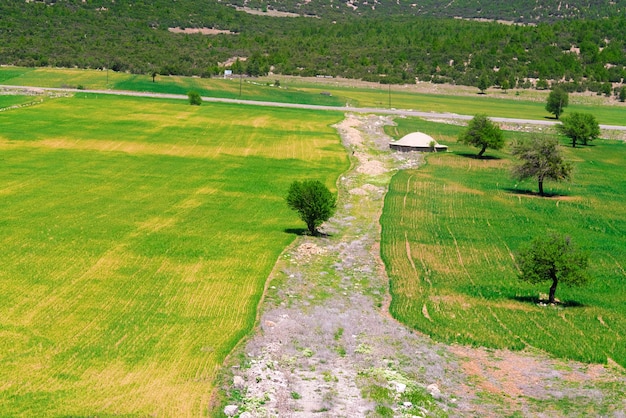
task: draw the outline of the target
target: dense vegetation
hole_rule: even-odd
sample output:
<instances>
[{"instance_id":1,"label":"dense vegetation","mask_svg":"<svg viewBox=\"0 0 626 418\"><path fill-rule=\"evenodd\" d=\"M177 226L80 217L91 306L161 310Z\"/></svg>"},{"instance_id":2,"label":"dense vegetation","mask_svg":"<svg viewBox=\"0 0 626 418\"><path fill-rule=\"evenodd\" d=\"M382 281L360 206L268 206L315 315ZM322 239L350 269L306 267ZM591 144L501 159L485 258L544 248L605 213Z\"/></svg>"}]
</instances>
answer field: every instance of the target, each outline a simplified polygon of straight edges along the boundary
<instances>
[{"instance_id":1,"label":"dense vegetation","mask_svg":"<svg viewBox=\"0 0 626 418\"><path fill-rule=\"evenodd\" d=\"M168 1L96 1L18 2L5 0L0 2L0 64L94 68L103 68L147 74L152 73L209 76L219 73L223 68L220 64L235 56L246 58L238 69L253 76L273 71L282 74L339 76L391 83L414 83L416 79L477 86L480 79L491 85L531 87L528 78L539 79L539 87L548 87L548 80L571 81L570 89L590 89L607 94L612 94L612 83L620 83L626 76L626 19L619 2L609 6L577 9L606 13L606 19L562 20L530 26L512 25L430 17L426 11L417 16L402 14L373 14L356 19L348 15L330 19L326 14L319 19L301 17L285 18L251 15L220 3L194 0ZM169 32L171 27L194 28L206 27L227 30L233 33L206 36L198 34L188 35ZM493 6L483 8L503 13L510 5ZM392 13L391 1L377 7ZM425 8L436 5L434 1L421 6Z\"/></svg>"},{"instance_id":2,"label":"dense vegetation","mask_svg":"<svg viewBox=\"0 0 626 418\"><path fill-rule=\"evenodd\" d=\"M251 329L265 281L280 252L296 236L284 230L301 228L298 218L283 201L291 180L315 176L330 186L347 166L346 154L331 126L341 118L339 113L209 104L189 106L186 101L157 100L80 94L75 97L48 98L28 107L0 112L0 231L0 286L3 292L0 301L0 416L205 416L217 368L236 342ZM0 96L0 107L21 103L13 97Z\"/></svg>"},{"instance_id":3,"label":"dense vegetation","mask_svg":"<svg viewBox=\"0 0 626 418\"><path fill-rule=\"evenodd\" d=\"M538 198L533 180L516 184L509 174L512 163L509 149L492 152L494 158L478 160L473 156L474 150L455 141L460 127L425 122L414 119L399 119L398 134L419 130L432 134L438 142L449 145L452 152L430 155L424 166L416 170L401 171L393 177L381 220L382 228L381 252L391 279L391 314L411 326L430 334L438 340L491 347L519 349L530 347L539 348L557 356L589 362L605 363L611 359L626 367L626 346L622 331L626 326L626 265L626 219L621 202L626 189L626 179L623 175L623 162L626 157L626 145L619 141L597 141L593 147L579 148L561 147L567 161L573 161L575 174L571 183L550 183L547 191L552 198ZM548 298L548 285L531 285L519 281L515 255L527 242L549 233L568 235L589 258L588 273L592 280L588 287L559 287L557 297L563 302L558 306L543 306L539 302ZM528 135L508 132L507 140Z\"/></svg>"}]
</instances>

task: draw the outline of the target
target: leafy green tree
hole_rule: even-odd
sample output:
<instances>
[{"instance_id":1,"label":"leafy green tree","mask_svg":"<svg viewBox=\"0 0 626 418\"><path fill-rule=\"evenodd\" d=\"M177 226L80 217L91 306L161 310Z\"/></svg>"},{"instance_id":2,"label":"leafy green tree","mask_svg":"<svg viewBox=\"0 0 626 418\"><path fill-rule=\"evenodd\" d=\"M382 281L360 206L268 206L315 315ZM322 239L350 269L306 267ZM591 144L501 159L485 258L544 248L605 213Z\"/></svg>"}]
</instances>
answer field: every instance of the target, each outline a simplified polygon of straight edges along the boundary
<instances>
[{"instance_id":1,"label":"leafy green tree","mask_svg":"<svg viewBox=\"0 0 626 418\"><path fill-rule=\"evenodd\" d=\"M509 80L505 79L504 79L501 84L501 86L500 86L504 93L506 93L510 88L510 84Z\"/></svg>"},{"instance_id":2,"label":"leafy green tree","mask_svg":"<svg viewBox=\"0 0 626 418\"><path fill-rule=\"evenodd\" d=\"M620 102L625 102L626 100L626 86L624 86L620 89L619 94L619 98Z\"/></svg>"},{"instance_id":3,"label":"leafy green tree","mask_svg":"<svg viewBox=\"0 0 626 418\"><path fill-rule=\"evenodd\" d=\"M195 91L190 91L189 90L188 95L189 104L198 106L202 104L202 99L199 93Z\"/></svg>"},{"instance_id":4,"label":"leafy green tree","mask_svg":"<svg viewBox=\"0 0 626 418\"><path fill-rule=\"evenodd\" d=\"M514 166L512 170L512 176L520 181L531 178L536 178L538 182L539 195L544 196L543 184L545 180L552 180L556 181L569 180L571 176L572 167L570 163L564 161L562 156L558 148L558 142L556 138L539 135L534 135L528 139L522 140L513 144L512 149L512 154L520 159L520 163Z\"/></svg>"},{"instance_id":5,"label":"leafy green tree","mask_svg":"<svg viewBox=\"0 0 626 418\"><path fill-rule=\"evenodd\" d=\"M155 80L158 74L158 72L157 71L153 71L151 72L152 82L155 83Z\"/></svg>"},{"instance_id":6,"label":"leafy green tree","mask_svg":"<svg viewBox=\"0 0 626 418\"><path fill-rule=\"evenodd\" d=\"M322 182L315 180L306 180L304 181L294 181L290 186L286 200L288 206L299 213L300 218L306 223L307 227L312 235L318 235L317 228L334 214L336 207L336 198Z\"/></svg>"},{"instance_id":7,"label":"leafy green tree","mask_svg":"<svg viewBox=\"0 0 626 418\"><path fill-rule=\"evenodd\" d=\"M480 91L480 94L485 94L485 91L491 86L491 82L487 74L482 74L478 80L477 88L478 87Z\"/></svg>"},{"instance_id":8,"label":"leafy green tree","mask_svg":"<svg viewBox=\"0 0 626 418\"><path fill-rule=\"evenodd\" d=\"M549 303L555 303L555 293L558 283L573 286L579 286L590 282L586 270L588 263L588 257L579 251L572 243L569 237L552 234L538 237L518 252L517 261L520 272L518 278L531 283L552 282L549 291Z\"/></svg>"},{"instance_id":9,"label":"leafy green tree","mask_svg":"<svg viewBox=\"0 0 626 418\"><path fill-rule=\"evenodd\" d=\"M598 123L592 114L584 113L574 112L569 115L562 118L561 124L557 125L557 131L571 139L573 148L578 143L586 145L591 141L598 138L600 134L600 128Z\"/></svg>"},{"instance_id":10,"label":"leafy green tree","mask_svg":"<svg viewBox=\"0 0 626 418\"><path fill-rule=\"evenodd\" d=\"M239 58L237 58L235 62L230 67L233 72L233 74L243 74L244 66L242 62L241 62Z\"/></svg>"},{"instance_id":11,"label":"leafy green tree","mask_svg":"<svg viewBox=\"0 0 626 418\"><path fill-rule=\"evenodd\" d=\"M568 93L563 88L559 87L555 87L550 93L547 100L546 109L549 112L555 115L556 119L559 119L559 117L563 112L564 108L568 105L569 97Z\"/></svg>"},{"instance_id":12,"label":"leafy green tree","mask_svg":"<svg viewBox=\"0 0 626 418\"><path fill-rule=\"evenodd\" d=\"M478 114L468 123L468 127L460 135L459 142L481 148L476 157L482 157L487 148L500 149L504 147L504 139L503 134L499 126L495 124L484 114Z\"/></svg>"},{"instance_id":13,"label":"leafy green tree","mask_svg":"<svg viewBox=\"0 0 626 418\"><path fill-rule=\"evenodd\" d=\"M536 84L536 89L539 90L544 90L548 89L549 85L547 80L543 79L539 79Z\"/></svg>"}]
</instances>

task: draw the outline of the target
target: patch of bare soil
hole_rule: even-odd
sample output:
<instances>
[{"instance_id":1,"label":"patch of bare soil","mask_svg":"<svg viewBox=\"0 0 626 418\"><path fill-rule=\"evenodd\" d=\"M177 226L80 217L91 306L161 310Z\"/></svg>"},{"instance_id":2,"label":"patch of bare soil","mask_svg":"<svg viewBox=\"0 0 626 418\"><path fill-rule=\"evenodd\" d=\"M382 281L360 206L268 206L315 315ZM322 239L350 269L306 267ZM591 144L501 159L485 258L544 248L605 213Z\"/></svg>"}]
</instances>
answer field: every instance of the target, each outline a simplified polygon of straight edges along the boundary
<instances>
[{"instance_id":1,"label":"patch of bare soil","mask_svg":"<svg viewBox=\"0 0 626 418\"><path fill-rule=\"evenodd\" d=\"M422 157L417 153L391 153L382 127L392 122L386 117L348 115L337 127L354 165L338 181L339 203L336 215L323 226L324 237L301 236L281 255L272 273L261 308L257 328L251 337L237 348L227 362L223 389L230 403L224 411L227 415L245 417L280 417L451 416L502 416L517 413L524 416L623 415L626 408L626 374L619 368L556 360L537 352L516 352L444 345L406 327L390 317L386 309L388 298L388 279L379 254L380 227L378 222L389 180L397 169L418 166Z\"/></svg>"},{"instance_id":2,"label":"patch of bare soil","mask_svg":"<svg viewBox=\"0 0 626 418\"><path fill-rule=\"evenodd\" d=\"M168 28L168 31L173 33L192 34L214 35L223 34L237 34L228 30L220 30L212 28L188 28L182 29L179 27L174 27L172 28Z\"/></svg>"},{"instance_id":3,"label":"patch of bare soil","mask_svg":"<svg viewBox=\"0 0 626 418\"><path fill-rule=\"evenodd\" d=\"M313 15L301 15L297 13L287 12L280 11L269 8L266 10L252 9L254 8L236 6L236 10L245 12L249 14L256 15L275 17L298 17L302 16L307 17L318 17Z\"/></svg>"}]
</instances>

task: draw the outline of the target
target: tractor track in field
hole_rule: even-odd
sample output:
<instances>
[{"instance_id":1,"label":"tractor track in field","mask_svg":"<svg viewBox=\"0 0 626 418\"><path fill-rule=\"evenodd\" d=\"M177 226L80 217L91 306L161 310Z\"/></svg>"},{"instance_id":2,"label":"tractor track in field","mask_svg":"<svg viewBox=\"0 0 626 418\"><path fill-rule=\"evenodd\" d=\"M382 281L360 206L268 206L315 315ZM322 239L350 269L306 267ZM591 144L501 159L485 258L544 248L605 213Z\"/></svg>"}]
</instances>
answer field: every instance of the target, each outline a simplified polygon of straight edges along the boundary
<instances>
[{"instance_id":1,"label":"tractor track in field","mask_svg":"<svg viewBox=\"0 0 626 418\"><path fill-rule=\"evenodd\" d=\"M422 160L418 153L391 154L382 126L392 123L388 116L350 114L336 126L352 159L352 168L338 179L339 196L337 214L323 226L324 237L300 235L278 260L268 282L255 330L229 357L222 376L222 390L229 404L224 411L244 418L259 417L470 416L605 416L626 417L626 373L617 365L592 365L556 359L534 349L517 352L441 344L396 322L388 313L388 279L379 252L380 232L379 219L390 178L398 169L416 167Z\"/></svg>"}]
</instances>

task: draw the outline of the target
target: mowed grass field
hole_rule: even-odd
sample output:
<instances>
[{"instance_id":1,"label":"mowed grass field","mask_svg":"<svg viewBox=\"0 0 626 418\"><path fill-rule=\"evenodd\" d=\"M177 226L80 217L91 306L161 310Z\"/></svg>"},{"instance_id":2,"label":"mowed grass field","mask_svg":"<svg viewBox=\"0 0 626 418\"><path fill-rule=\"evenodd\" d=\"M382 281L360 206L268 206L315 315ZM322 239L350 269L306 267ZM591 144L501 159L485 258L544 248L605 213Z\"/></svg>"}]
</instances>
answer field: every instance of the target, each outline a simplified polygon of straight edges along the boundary
<instances>
[{"instance_id":1,"label":"mowed grass field","mask_svg":"<svg viewBox=\"0 0 626 418\"><path fill-rule=\"evenodd\" d=\"M236 342L252 328L265 281L282 249L295 238L293 231L305 228L294 213L288 209L283 199L291 181L315 177L333 188L337 176L348 167L347 156L332 125L344 116L338 113L223 105L189 106L186 102L78 94L74 97L49 99L35 106L0 112L0 354L0 416L206 416L217 370Z\"/></svg>"},{"instance_id":2,"label":"mowed grass field","mask_svg":"<svg viewBox=\"0 0 626 418\"><path fill-rule=\"evenodd\" d=\"M401 135L416 130L426 132L450 147L451 152L429 155L424 166L414 170L400 171L393 177L382 215L382 237L381 252L391 279L391 313L399 320L442 341L498 348L522 349L532 347L547 351L555 356L589 362L605 363L613 360L626 368L626 214L624 200L626 193L626 144L622 142L597 140L593 146L573 149L563 141L563 154L575 165L572 183L549 183L546 191L555 196L543 199L536 196L537 184L531 181L518 184L508 175L512 161L507 149L487 152L488 159L478 160L472 157L478 150L455 143L460 127L426 122L415 119L403 119L391 132ZM523 243L550 232L566 233L581 249L589 254L589 272L594 281L587 287L569 288L560 283L555 296L564 303L560 306L539 306L540 294L547 295L550 284L530 285L518 281L514 255ZM506 132L507 141L519 135Z\"/></svg>"}]
</instances>

